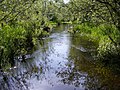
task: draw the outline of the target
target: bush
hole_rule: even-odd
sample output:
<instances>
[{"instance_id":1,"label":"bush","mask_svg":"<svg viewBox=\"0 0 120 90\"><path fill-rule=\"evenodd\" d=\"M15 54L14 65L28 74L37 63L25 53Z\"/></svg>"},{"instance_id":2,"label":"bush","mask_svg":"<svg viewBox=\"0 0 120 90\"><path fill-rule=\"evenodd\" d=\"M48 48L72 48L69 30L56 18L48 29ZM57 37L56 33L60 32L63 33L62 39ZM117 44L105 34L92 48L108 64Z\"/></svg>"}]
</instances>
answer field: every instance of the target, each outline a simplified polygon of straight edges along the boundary
<instances>
[{"instance_id":1,"label":"bush","mask_svg":"<svg viewBox=\"0 0 120 90\"><path fill-rule=\"evenodd\" d=\"M74 32L85 33L90 34L91 32L91 27L89 27L89 26L85 24L80 24L82 25L76 25L73 29Z\"/></svg>"},{"instance_id":2,"label":"bush","mask_svg":"<svg viewBox=\"0 0 120 90\"><path fill-rule=\"evenodd\" d=\"M26 31L23 27L19 26L15 27L11 27L7 25L5 27L1 28L0 33L0 53L1 51L0 56L0 67L2 67L10 63L12 64L10 65L14 64L14 57L17 55L22 53L21 50L21 49L25 47L24 46L26 39L25 34L26 36Z\"/></svg>"},{"instance_id":3,"label":"bush","mask_svg":"<svg viewBox=\"0 0 120 90\"><path fill-rule=\"evenodd\" d=\"M77 31L80 33L83 33L87 35L85 36L88 36L91 40L96 41L99 43L97 50L97 58L94 59L96 59L103 63L105 66L116 67L117 71L119 69L120 72L120 33L118 29L117 31L117 28L113 25L106 24L102 24L98 26L93 26L95 25L90 26L90 24L83 24L79 25L75 26L76 27L72 30Z\"/></svg>"}]
</instances>

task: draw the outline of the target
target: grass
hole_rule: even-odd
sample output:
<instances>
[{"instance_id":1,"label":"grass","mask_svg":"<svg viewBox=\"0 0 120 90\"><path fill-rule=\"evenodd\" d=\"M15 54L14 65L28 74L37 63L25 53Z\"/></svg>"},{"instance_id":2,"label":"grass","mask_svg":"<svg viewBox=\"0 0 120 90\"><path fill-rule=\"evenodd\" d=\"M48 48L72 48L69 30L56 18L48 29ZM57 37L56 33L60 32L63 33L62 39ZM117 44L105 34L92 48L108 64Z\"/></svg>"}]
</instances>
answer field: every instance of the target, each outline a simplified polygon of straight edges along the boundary
<instances>
[{"instance_id":1,"label":"grass","mask_svg":"<svg viewBox=\"0 0 120 90\"><path fill-rule=\"evenodd\" d=\"M84 23L85 24L76 25L73 29L73 33L72 31L73 35L75 33L79 33L83 35L83 34L90 38L90 40L98 42L98 46L99 45L97 49L97 55L95 59L101 62L106 66L108 66L112 68L115 67L113 68L117 67L115 68L120 71L120 33L118 29L113 25L107 24L102 24L98 26L96 26L92 24Z\"/></svg>"}]
</instances>

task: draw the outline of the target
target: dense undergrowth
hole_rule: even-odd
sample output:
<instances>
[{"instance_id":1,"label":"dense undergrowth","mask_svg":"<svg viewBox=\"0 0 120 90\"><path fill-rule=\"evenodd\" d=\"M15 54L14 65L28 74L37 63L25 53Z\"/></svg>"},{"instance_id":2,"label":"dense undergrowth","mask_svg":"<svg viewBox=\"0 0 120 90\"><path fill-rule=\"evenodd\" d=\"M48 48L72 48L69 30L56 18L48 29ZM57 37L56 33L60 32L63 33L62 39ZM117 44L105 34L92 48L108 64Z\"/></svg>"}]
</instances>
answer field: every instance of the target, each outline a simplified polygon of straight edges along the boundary
<instances>
[{"instance_id":1,"label":"dense undergrowth","mask_svg":"<svg viewBox=\"0 0 120 90\"><path fill-rule=\"evenodd\" d=\"M23 56L31 52L36 48L34 47L37 43L37 41L38 39L47 35L49 35L49 32L43 30L43 28L39 26L35 26L34 24L30 23L18 23L20 24L12 25L6 25L2 26L1 24L0 29L0 69L13 67L15 64L15 57L20 56L18 55L23 55Z\"/></svg>"},{"instance_id":2,"label":"dense undergrowth","mask_svg":"<svg viewBox=\"0 0 120 90\"><path fill-rule=\"evenodd\" d=\"M94 41L98 43L97 51L97 55L95 56L95 60L101 62L103 66L107 66L118 71L120 71L120 31L113 25L107 24L103 24L96 26L94 24L84 23L85 24L76 25L74 26L73 31L70 32L75 33L80 33L81 35L85 35L92 41Z\"/></svg>"}]
</instances>

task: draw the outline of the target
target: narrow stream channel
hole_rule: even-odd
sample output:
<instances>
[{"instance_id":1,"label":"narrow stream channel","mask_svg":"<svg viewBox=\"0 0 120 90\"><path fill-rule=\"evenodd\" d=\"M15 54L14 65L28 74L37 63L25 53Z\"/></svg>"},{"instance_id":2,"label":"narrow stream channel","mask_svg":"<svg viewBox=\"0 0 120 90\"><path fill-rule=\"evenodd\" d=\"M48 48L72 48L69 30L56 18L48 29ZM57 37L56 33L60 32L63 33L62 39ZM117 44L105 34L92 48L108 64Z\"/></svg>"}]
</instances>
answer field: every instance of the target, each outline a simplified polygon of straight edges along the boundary
<instances>
[{"instance_id":1,"label":"narrow stream channel","mask_svg":"<svg viewBox=\"0 0 120 90\"><path fill-rule=\"evenodd\" d=\"M39 69L42 65L42 70L41 75L36 74L37 78L34 78L34 77L27 81L30 83L30 90L85 90L85 87L81 84L84 83L84 78L87 74L88 73L73 71L72 73L72 69L76 66L74 64L74 61L72 61L73 58L77 58L76 57L81 59L86 58L90 59L90 57L88 54L89 57L85 57L84 54L86 54L87 55L86 51L84 47L82 47L82 44L85 45L91 44L89 42L85 41L82 42L78 40L78 44L79 46L73 44L77 44L72 42L71 43L72 36L67 32L68 27L66 26L62 26L55 28L54 32L48 37L42 39L44 39L42 42L43 45L41 46L39 46L39 50L33 53L33 56L35 56L34 61ZM71 57L71 49L73 49L74 50L73 55L76 54L76 56ZM76 76L71 74L75 74L78 75L77 81L73 79L77 79L73 77ZM72 80L70 81L69 82L69 77ZM67 70L71 69L70 71ZM65 75L69 74L68 75L68 76ZM79 45L80 44L81 42L81 45ZM40 79L42 80L37 80ZM87 49L89 49L88 47ZM43 77L42 75L43 73ZM68 81L67 79L68 77Z\"/></svg>"},{"instance_id":2,"label":"narrow stream channel","mask_svg":"<svg viewBox=\"0 0 120 90\"><path fill-rule=\"evenodd\" d=\"M102 73L104 69L99 68L98 66L93 63L91 63L92 59L92 53L96 51L96 44L90 41L85 37L83 36L73 36L68 33L68 30L69 26L67 25L61 25L61 26L54 28L53 32L50 36L43 38L41 39L43 40L38 41L38 50L34 51L32 55L28 55L26 61L22 62L18 62L16 63L19 67L13 70L10 70L9 73L1 75L0 78L0 90L112 90L112 88L116 88L117 87L118 88L113 90L119 90L119 81L117 75L115 76L105 69L105 73Z\"/></svg>"},{"instance_id":3,"label":"narrow stream channel","mask_svg":"<svg viewBox=\"0 0 120 90\"><path fill-rule=\"evenodd\" d=\"M29 82L31 83L30 90L84 90L84 86L83 88L81 85L78 87L73 86L75 85L68 85L63 83L62 80L64 78L59 77L58 73L59 74L63 69L64 71L70 62L69 59L69 54L71 46L71 43L70 38L71 38L68 32L67 31L67 27L61 27L61 28L59 27L57 31L56 31L51 35L42 42L44 42L44 46L42 48L44 49L43 53L39 54L41 53L37 52L34 53L35 55L35 60L36 64L40 64L41 60L45 60L46 62L45 67L44 65L44 69L48 68L47 69L46 71L45 69L45 75L43 76L41 81L37 80L35 79L37 78L32 78ZM81 80L82 83L85 80ZM37 56L36 53L38 54ZM46 67L47 65L48 67Z\"/></svg>"}]
</instances>

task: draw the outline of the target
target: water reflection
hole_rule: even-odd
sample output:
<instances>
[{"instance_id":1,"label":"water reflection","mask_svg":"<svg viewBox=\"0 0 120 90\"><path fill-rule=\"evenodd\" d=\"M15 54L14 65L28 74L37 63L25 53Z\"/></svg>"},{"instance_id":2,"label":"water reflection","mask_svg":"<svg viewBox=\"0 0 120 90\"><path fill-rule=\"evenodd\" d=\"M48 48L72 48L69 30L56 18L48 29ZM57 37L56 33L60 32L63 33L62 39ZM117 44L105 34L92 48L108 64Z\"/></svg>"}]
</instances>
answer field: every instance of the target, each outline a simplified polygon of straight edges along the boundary
<instances>
[{"instance_id":1,"label":"water reflection","mask_svg":"<svg viewBox=\"0 0 120 90\"><path fill-rule=\"evenodd\" d=\"M59 27L58 31L57 31L51 35L48 39L49 39L50 39L50 43L49 40L48 41L46 37L45 41L46 40L49 42L44 41L46 42L43 44L48 45L48 47L46 51L43 53L47 54L47 55L46 59L50 62L47 62L47 64L50 68L49 70L44 73L46 73L45 76L41 82L36 83L36 80L35 79L31 79L30 82L34 82L32 86L29 88L32 90L49 90L47 89L52 90L66 90L64 89L70 90L74 90L75 88L74 86L72 85L65 85L59 81L63 78L59 78L56 76L61 70L61 68L65 67L68 62L68 57L71 43L70 45L70 37L68 33L67 32L67 31L62 31L64 30L66 29L63 27L59 28L61 27ZM83 88L81 87L80 88L76 88L77 89L75 90L82 90ZM39 59L41 57L40 55ZM59 30L63 30L61 31Z\"/></svg>"},{"instance_id":2,"label":"water reflection","mask_svg":"<svg viewBox=\"0 0 120 90\"><path fill-rule=\"evenodd\" d=\"M69 57L69 61L63 69L62 68L60 72L58 72L57 76L62 78L61 80L64 84L73 85L77 87L80 85L81 85L86 88L84 89L86 90L119 90L120 88L120 79L119 75L114 74L109 68L104 67L101 65L97 63L94 63L94 60L92 58L92 53L95 53L96 46L97 45L89 41L85 40L86 39L82 37L84 36L80 36L79 38L71 38L71 45L75 45L70 48ZM84 51L83 51L77 47L81 47L82 46L85 47L83 48L88 50Z\"/></svg>"},{"instance_id":3,"label":"water reflection","mask_svg":"<svg viewBox=\"0 0 120 90\"><path fill-rule=\"evenodd\" d=\"M101 66L101 65L94 63L92 56L95 52L97 44L93 42L89 41L88 37L78 35L74 36L71 36L66 30L70 27L68 26L62 26L55 28L55 32L54 32L48 37L43 38L39 41L38 45L38 49L34 53L30 55L26 55L25 61L19 60L16 63L16 68L10 69L6 72L1 72L0 75L0 90L119 90L120 88L120 79L119 75L116 75L113 73L107 68Z\"/></svg>"}]
</instances>

